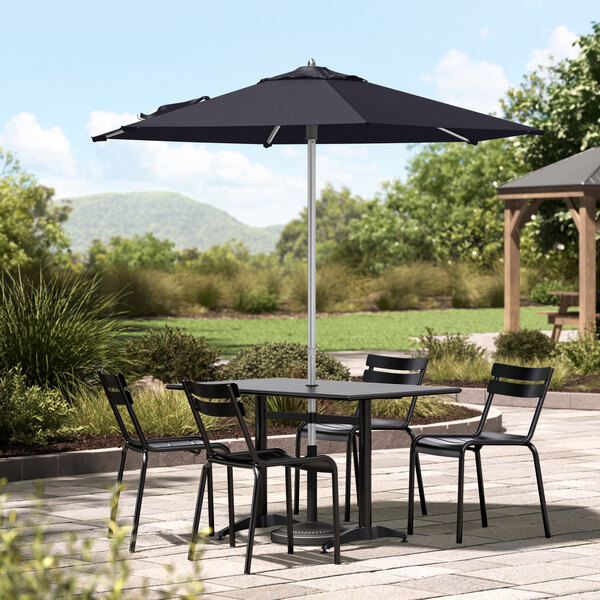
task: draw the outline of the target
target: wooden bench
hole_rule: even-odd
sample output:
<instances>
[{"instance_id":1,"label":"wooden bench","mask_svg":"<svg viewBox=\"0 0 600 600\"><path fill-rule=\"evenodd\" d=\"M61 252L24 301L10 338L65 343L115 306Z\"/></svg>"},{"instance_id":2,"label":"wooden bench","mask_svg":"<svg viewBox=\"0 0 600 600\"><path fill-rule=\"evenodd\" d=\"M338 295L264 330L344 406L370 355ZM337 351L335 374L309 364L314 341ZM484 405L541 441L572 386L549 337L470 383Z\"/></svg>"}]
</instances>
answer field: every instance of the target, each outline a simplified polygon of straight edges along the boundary
<instances>
[{"instance_id":1,"label":"wooden bench","mask_svg":"<svg viewBox=\"0 0 600 600\"><path fill-rule=\"evenodd\" d=\"M552 341L558 342L563 325L579 325L579 319L580 315L579 311L568 312L568 308L574 306L578 306L579 302L579 293L574 291L556 291L547 293L550 295L560 296L561 301L557 311L539 311L537 314L547 315L548 323L553 325L551 337ZM600 314L596 314L596 318L600 317Z\"/></svg>"}]
</instances>

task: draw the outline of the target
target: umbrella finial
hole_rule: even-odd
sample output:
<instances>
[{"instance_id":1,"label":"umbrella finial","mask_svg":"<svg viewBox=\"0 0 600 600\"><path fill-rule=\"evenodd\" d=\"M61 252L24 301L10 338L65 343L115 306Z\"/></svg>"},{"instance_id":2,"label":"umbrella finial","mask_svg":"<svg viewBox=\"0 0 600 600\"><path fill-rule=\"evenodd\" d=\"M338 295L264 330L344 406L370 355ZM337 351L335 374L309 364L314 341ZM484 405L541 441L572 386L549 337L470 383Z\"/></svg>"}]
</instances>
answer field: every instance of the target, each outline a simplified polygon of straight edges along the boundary
<instances>
[{"instance_id":1,"label":"umbrella finial","mask_svg":"<svg viewBox=\"0 0 600 600\"><path fill-rule=\"evenodd\" d=\"M308 62L308 66L316 66L316 63L314 59L312 58L310 58Z\"/></svg>"}]
</instances>

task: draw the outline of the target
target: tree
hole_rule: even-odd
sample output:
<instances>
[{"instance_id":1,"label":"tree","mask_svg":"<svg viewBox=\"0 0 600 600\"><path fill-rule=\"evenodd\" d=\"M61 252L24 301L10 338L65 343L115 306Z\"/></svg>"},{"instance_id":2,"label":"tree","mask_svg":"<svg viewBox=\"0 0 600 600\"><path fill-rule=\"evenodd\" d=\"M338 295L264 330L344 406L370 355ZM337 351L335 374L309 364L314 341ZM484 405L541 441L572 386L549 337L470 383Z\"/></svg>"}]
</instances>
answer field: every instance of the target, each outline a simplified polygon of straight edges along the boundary
<instances>
[{"instance_id":1,"label":"tree","mask_svg":"<svg viewBox=\"0 0 600 600\"><path fill-rule=\"evenodd\" d=\"M100 240L94 240L88 250L89 262L91 266L103 266L108 265L138 269L173 270L177 254L174 248L174 243L169 240L160 240L151 233L147 233L142 236L136 235L132 238L112 237L107 245Z\"/></svg>"},{"instance_id":2,"label":"tree","mask_svg":"<svg viewBox=\"0 0 600 600\"><path fill-rule=\"evenodd\" d=\"M322 190L321 195L316 204L316 226L317 258L318 262L345 262L350 264L355 261L357 248L349 238L350 224L361 217L367 205L366 201L357 196L351 196L350 190L345 187L339 192L329 185ZM275 249L282 263L291 259L306 260L307 250L307 209L303 208L300 218L292 220L283 228Z\"/></svg>"},{"instance_id":3,"label":"tree","mask_svg":"<svg viewBox=\"0 0 600 600\"><path fill-rule=\"evenodd\" d=\"M525 76L521 88L509 90L503 106L506 117L543 129L545 136L524 136L515 142L515 157L524 172L537 169L600 144L600 23L592 23L592 34L580 37L575 43L580 49L579 55ZM529 225L529 235L535 240L534 244L525 245L524 262L537 262L545 257L565 271L576 271L578 251L576 228L563 203L547 201L542 204L534 222Z\"/></svg>"},{"instance_id":4,"label":"tree","mask_svg":"<svg viewBox=\"0 0 600 600\"><path fill-rule=\"evenodd\" d=\"M63 222L67 220L70 209L67 205L53 205L54 190L38 184L33 176L25 172L11 153L4 153L0 148L0 267L5 269L28 268L38 263L43 264L62 254L69 247L69 241L61 227Z\"/></svg>"},{"instance_id":5,"label":"tree","mask_svg":"<svg viewBox=\"0 0 600 600\"><path fill-rule=\"evenodd\" d=\"M511 142L506 140L491 140L476 147L459 144L430 144L410 160L407 168L408 174L406 184L397 180L384 184L383 194L371 204L361 220L352 224L351 240L357 243L364 262L364 269L379 273L388 267L408 261L427 260L438 262L462 260L486 267L493 265L502 252L503 208L498 200L495 187L519 175L511 158Z\"/></svg>"}]
</instances>

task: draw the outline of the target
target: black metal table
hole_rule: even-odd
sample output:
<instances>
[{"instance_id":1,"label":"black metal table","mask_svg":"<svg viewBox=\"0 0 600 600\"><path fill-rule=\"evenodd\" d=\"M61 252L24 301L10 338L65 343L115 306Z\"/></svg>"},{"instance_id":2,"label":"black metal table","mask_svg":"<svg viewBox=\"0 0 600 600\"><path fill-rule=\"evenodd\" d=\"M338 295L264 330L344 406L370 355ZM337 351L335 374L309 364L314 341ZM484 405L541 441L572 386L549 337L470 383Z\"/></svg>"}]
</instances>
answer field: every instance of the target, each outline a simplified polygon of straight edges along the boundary
<instances>
[{"instance_id":1,"label":"black metal table","mask_svg":"<svg viewBox=\"0 0 600 600\"><path fill-rule=\"evenodd\" d=\"M407 539L403 532L372 524L371 457L371 400L378 399L459 393L462 389L454 387L318 380L316 386L307 386L307 379L280 378L236 380L240 393L256 396L256 434L255 441L257 449L267 448L267 418L277 418L307 420L307 414L267 411L266 397L271 396L323 399L343 401L358 401L359 408L358 417L339 417L323 415L314 415L315 422L357 422L360 430L359 445L359 460L358 527L347 529L341 533L341 543L375 539L383 537L399 537ZM267 480L264 476L260 499L260 510L257 521L257 527L266 527L286 523L283 516L267 513ZM316 474L309 473L307 485L307 523L319 525L316 520ZM326 531L316 531L311 538L310 525L307 531L302 532L301 540L296 540L296 530L294 541L301 544L313 545L323 545L323 550L332 547L333 543ZM246 529L248 525L248 518L236 522L236 531ZM285 536L272 532L274 541L285 541ZM166 388L182 390L182 384L169 384ZM219 532L219 539L228 533L228 527Z\"/></svg>"}]
</instances>

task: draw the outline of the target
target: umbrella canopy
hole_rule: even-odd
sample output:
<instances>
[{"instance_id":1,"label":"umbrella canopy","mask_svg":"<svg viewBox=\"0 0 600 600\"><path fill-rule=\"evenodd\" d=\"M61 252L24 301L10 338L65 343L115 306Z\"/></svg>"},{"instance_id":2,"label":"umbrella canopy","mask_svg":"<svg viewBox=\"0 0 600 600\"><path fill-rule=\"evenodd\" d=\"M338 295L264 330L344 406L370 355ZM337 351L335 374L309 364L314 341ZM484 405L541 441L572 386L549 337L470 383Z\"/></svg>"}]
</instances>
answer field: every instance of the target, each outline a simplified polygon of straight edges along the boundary
<instances>
[{"instance_id":1,"label":"umbrella canopy","mask_svg":"<svg viewBox=\"0 0 600 600\"><path fill-rule=\"evenodd\" d=\"M139 121L91 138L96 142L110 139L261 144L268 147L274 144L307 144L308 152L308 366L307 391L316 387L316 319L316 144L439 142L460 141L475 144L479 141L528 134L542 134L540 130L370 83L360 77L339 73L315 65L311 59L309 65L281 75L263 79L256 84L212 99L206 96L185 102L162 106L150 115L141 114ZM309 474L309 495L307 540L314 539L316 516L316 478L313 485ZM309 417L307 454L316 454L315 418ZM308 413L316 413L316 400L309 398ZM328 529L324 539L332 536Z\"/></svg>"},{"instance_id":2,"label":"umbrella canopy","mask_svg":"<svg viewBox=\"0 0 600 600\"><path fill-rule=\"evenodd\" d=\"M113 139L157 140L183 142L207 142L261 144L306 144L306 125L318 125L318 144L437 142L462 141L474 144L478 141L527 134L542 134L537 129L370 83L359 77L335 72L320 66L305 66L285 74L263 79L257 84L210 99L206 96L190 101L162 106L151 115L140 115L142 120L94 137L94 141ZM273 138L268 139L279 126Z\"/></svg>"}]
</instances>

